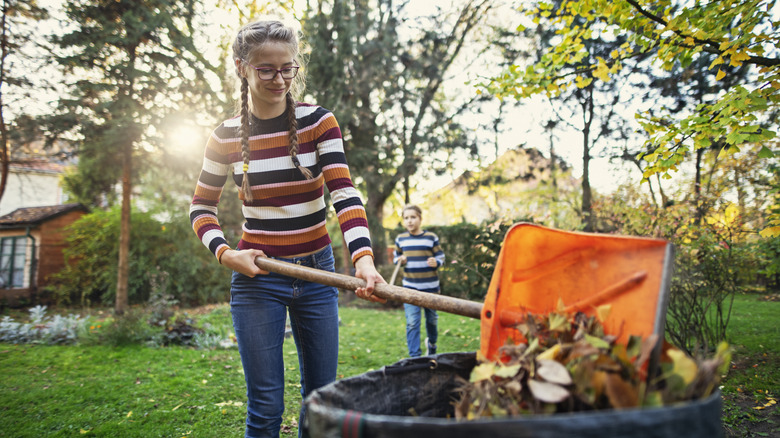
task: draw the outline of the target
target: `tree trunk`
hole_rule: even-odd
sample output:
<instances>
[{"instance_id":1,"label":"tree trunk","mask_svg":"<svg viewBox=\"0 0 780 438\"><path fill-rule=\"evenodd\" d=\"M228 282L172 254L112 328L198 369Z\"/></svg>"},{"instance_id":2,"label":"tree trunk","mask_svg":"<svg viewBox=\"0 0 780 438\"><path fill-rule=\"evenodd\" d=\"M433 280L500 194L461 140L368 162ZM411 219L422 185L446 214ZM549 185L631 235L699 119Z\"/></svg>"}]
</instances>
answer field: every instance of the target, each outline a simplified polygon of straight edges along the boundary
<instances>
[{"instance_id":1,"label":"tree trunk","mask_svg":"<svg viewBox=\"0 0 780 438\"><path fill-rule=\"evenodd\" d=\"M116 315L123 315L127 309L128 303L129 256L131 222L130 218L131 214L131 195L132 185L131 181L132 173L132 142L128 142L124 147L124 152L122 186L122 203L120 233L117 282L115 308Z\"/></svg>"},{"instance_id":2,"label":"tree trunk","mask_svg":"<svg viewBox=\"0 0 780 438\"><path fill-rule=\"evenodd\" d=\"M695 219L697 224L701 225L704 214L704 209L702 195L702 166L703 156L705 149L701 148L696 151L695 168L694 197L696 212Z\"/></svg>"},{"instance_id":3,"label":"tree trunk","mask_svg":"<svg viewBox=\"0 0 780 438\"><path fill-rule=\"evenodd\" d=\"M351 257L351 253L348 246L346 239L344 238L342 233L342 240L343 242L341 252L342 257L343 261L343 265L342 272L346 275L351 275L352 266Z\"/></svg>"},{"instance_id":4,"label":"tree trunk","mask_svg":"<svg viewBox=\"0 0 780 438\"><path fill-rule=\"evenodd\" d=\"M588 96L585 102L583 114L584 120L583 131L583 153L582 157L583 163L582 188L582 218L584 226L584 231L591 232L595 231L594 219L592 213L592 197L591 188L589 180L589 163L591 159L590 153L590 129L594 114L593 89L591 85L588 89Z\"/></svg>"},{"instance_id":5,"label":"tree trunk","mask_svg":"<svg viewBox=\"0 0 780 438\"><path fill-rule=\"evenodd\" d=\"M0 200L3 197L7 182L9 167L8 136L8 132L5 123L3 110L5 107L2 92L0 90L0 129L2 132L0 148ZM2 30L2 34L0 37L0 43L2 47L0 55L0 83L6 83L6 65L5 61L8 54L8 33L6 19L8 12L8 5L3 1Z\"/></svg>"},{"instance_id":6,"label":"tree trunk","mask_svg":"<svg viewBox=\"0 0 780 438\"><path fill-rule=\"evenodd\" d=\"M8 178L10 157L8 151L8 132L4 120L3 113L2 100L0 96L0 133L1 131L0 140L0 200L3 196L6 188Z\"/></svg>"},{"instance_id":7,"label":"tree trunk","mask_svg":"<svg viewBox=\"0 0 780 438\"><path fill-rule=\"evenodd\" d=\"M366 203L366 209L374 254L374 262L376 266L384 265L387 261L386 253L387 251L387 242L383 225L383 208L386 198L375 194L371 197L370 193Z\"/></svg>"}]
</instances>

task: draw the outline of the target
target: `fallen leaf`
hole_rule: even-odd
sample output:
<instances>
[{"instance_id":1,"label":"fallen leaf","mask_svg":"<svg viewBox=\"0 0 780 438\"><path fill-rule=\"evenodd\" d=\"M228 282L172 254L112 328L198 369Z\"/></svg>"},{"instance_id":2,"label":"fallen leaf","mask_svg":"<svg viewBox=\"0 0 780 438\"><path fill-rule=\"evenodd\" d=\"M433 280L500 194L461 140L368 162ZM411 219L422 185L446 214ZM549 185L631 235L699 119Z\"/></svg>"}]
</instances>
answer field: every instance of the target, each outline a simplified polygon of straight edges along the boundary
<instances>
[{"instance_id":1,"label":"fallen leaf","mask_svg":"<svg viewBox=\"0 0 780 438\"><path fill-rule=\"evenodd\" d=\"M545 380L545 381L562 385L569 385L573 382L570 374L564 365L554 360L537 360L538 366L535 373Z\"/></svg>"},{"instance_id":2,"label":"fallen leaf","mask_svg":"<svg viewBox=\"0 0 780 438\"><path fill-rule=\"evenodd\" d=\"M475 383L480 381L489 379L493 377L495 367L494 367L493 363L488 362L477 365L473 368L470 377L470 382Z\"/></svg>"},{"instance_id":3,"label":"fallen leaf","mask_svg":"<svg viewBox=\"0 0 780 438\"><path fill-rule=\"evenodd\" d=\"M564 400L569 396L569 392L564 388L556 384L548 382L544 382L530 379L527 384L532 394L537 400L548 403L558 403Z\"/></svg>"},{"instance_id":4,"label":"fallen leaf","mask_svg":"<svg viewBox=\"0 0 780 438\"><path fill-rule=\"evenodd\" d=\"M696 362L692 359L683 351L674 348L667 351L667 355L672 359L673 365L672 373L676 374L681 377L686 385L690 384L696 376L698 369Z\"/></svg>"},{"instance_id":5,"label":"fallen leaf","mask_svg":"<svg viewBox=\"0 0 780 438\"><path fill-rule=\"evenodd\" d=\"M605 305L598 306L596 309L596 315L597 317L602 323L607 320L611 312L611 307L613 307L609 304L605 304Z\"/></svg>"},{"instance_id":6,"label":"fallen leaf","mask_svg":"<svg viewBox=\"0 0 780 438\"><path fill-rule=\"evenodd\" d=\"M537 355L537 360L555 360L559 353L561 349L560 344L555 344L554 346Z\"/></svg>"},{"instance_id":7,"label":"fallen leaf","mask_svg":"<svg viewBox=\"0 0 780 438\"><path fill-rule=\"evenodd\" d=\"M637 389L619 375L614 373L607 373L606 380L606 392L611 404L614 408L623 408L636 407L638 404L638 396Z\"/></svg>"},{"instance_id":8,"label":"fallen leaf","mask_svg":"<svg viewBox=\"0 0 780 438\"><path fill-rule=\"evenodd\" d=\"M511 378L517 375L518 371L522 368L520 364L515 364L517 365L505 366L503 365L496 368L493 375L497 377L506 378Z\"/></svg>"}]
</instances>

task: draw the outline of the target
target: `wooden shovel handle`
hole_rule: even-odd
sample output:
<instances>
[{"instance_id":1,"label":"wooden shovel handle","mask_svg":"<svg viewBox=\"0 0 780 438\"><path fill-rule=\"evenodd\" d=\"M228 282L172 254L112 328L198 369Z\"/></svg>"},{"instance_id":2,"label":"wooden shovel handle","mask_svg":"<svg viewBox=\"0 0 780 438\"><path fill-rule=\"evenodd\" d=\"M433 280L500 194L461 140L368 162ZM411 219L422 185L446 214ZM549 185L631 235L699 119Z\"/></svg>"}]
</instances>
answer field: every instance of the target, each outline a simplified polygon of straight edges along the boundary
<instances>
[{"instance_id":1,"label":"wooden shovel handle","mask_svg":"<svg viewBox=\"0 0 780 438\"><path fill-rule=\"evenodd\" d=\"M392 273L390 281L389 280L388 284L393 285L395 285L396 278L401 266L401 263L396 263L395 266L393 273Z\"/></svg>"},{"instance_id":2,"label":"wooden shovel handle","mask_svg":"<svg viewBox=\"0 0 780 438\"><path fill-rule=\"evenodd\" d=\"M483 304L467 300L431 293L422 292L411 289L383 283L374 286L374 295L386 299L415 305L431 309L473 318L480 319ZM256 257L255 264L261 269L307 281L318 283L343 289L353 291L360 287L365 287L365 280L350 276L294 264L265 257Z\"/></svg>"}]
</instances>

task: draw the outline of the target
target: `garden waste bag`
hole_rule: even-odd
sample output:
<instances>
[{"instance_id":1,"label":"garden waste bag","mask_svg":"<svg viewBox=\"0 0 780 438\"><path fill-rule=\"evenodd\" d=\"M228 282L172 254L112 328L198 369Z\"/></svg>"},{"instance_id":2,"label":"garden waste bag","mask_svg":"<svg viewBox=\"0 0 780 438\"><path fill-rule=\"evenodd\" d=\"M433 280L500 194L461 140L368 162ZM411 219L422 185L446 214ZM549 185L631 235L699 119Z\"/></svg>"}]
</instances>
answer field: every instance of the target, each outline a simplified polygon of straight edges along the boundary
<instances>
[{"instance_id":1,"label":"garden waste bag","mask_svg":"<svg viewBox=\"0 0 780 438\"><path fill-rule=\"evenodd\" d=\"M716 392L708 398L657 408L611 410L459 421L455 421L453 403L457 396L458 376L467 380L477 362L475 353L450 353L402 360L378 370L337 381L313 392L305 401L307 411L303 434L312 438L469 438L481 437L500 438L564 438L568 437L589 438L710 438L723 436L720 393Z\"/></svg>"}]
</instances>

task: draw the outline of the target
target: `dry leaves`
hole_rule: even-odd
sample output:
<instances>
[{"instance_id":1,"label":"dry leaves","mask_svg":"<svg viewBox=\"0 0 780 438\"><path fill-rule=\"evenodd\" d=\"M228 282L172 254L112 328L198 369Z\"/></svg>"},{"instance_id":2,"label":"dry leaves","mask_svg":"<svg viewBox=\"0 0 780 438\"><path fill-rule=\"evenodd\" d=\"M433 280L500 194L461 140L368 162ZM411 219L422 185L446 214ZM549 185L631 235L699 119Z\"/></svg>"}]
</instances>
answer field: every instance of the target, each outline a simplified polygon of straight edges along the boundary
<instances>
[{"instance_id":1,"label":"dry leaves","mask_svg":"<svg viewBox=\"0 0 780 438\"><path fill-rule=\"evenodd\" d=\"M458 391L459 399L455 404L455 414L458 419L472 419L532 414L655 406L706 397L714 391L727 370L730 359L729 347L724 343L718 349L712 359L695 360L680 350L668 344L664 345L660 363L652 379L646 379L649 360L658 340L653 337L645 338L631 337L627 345L616 344L616 336L606 335L597 318L580 313L567 314L560 311L543 316L529 315L516 328L528 339L528 344L506 345L500 351L503 360L495 362L480 358L479 363L472 371L469 381L463 381Z\"/></svg>"}]
</instances>

